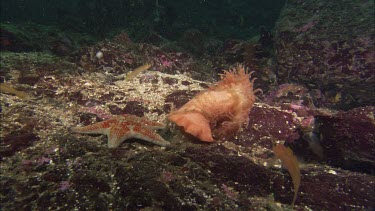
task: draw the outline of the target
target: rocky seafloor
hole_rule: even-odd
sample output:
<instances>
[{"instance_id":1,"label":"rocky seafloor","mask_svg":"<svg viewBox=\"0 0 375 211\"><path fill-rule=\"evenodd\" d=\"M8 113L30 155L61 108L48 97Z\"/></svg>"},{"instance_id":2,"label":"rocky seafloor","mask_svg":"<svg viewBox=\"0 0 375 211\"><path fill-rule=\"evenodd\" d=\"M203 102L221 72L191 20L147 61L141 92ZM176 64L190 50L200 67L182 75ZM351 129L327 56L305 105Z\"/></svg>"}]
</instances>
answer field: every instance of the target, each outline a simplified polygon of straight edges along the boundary
<instances>
[{"instance_id":1,"label":"rocky seafloor","mask_svg":"<svg viewBox=\"0 0 375 211\"><path fill-rule=\"evenodd\" d=\"M124 31L113 38L80 47L76 52L69 53L69 46L62 45L46 52L1 51L1 85L14 87L18 92L0 91L1 107L1 138L0 153L1 159L0 198L2 210L286 210L371 210L375 208L375 125L373 96L365 97L371 86L355 94L352 89L359 82L370 84L373 79L374 59L359 60L358 69L365 69L365 75L351 74L345 69L346 78L350 83L345 84L337 78L331 78L331 83L338 87L318 86L320 78L303 77L304 66L299 65L291 80L287 80L287 61L298 60L292 64L313 65L309 62L303 63L294 51L302 41L294 46L291 41L314 31L320 22L314 19L303 24L290 35L280 22L278 36L275 41L277 50L286 54L260 56L252 51L258 51L259 45L236 40L227 40L216 55L196 57L187 52L146 43L133 43ZM256 72L255 88L263 88L249 115L251 122L234 136L211 143L204 143L185 134L166 120L167 113L181 106L218 79L222 70L231 67L237 62L244 63ZM127 140L116 149L107 148L107 137L103 135L87 135L70 133L69 127L88 125L121 114L130 114L146 117L166 124L166 129L158 132L171 144L165 148L136 139ZM274 157L272 147L276 142L290 147L298 158L301 172L301 182L295 206L291 206L294 191L291 176ZM312 8L300 1L290 1L280 21L299 7ZM130 78L125 74L146 63L151 64L150 68ZM368 47L368 41L358 54L362 56L373 54L375 50ZM342 62L330 64L325 73L332 74L333 68L346 65ZM374 35L372 30L356 41L358 46L366 37ZM319 59L323 69L326 56ZM336 41L328 40L330 48L335 45ZM357 53L348 50L348 57ZM282 51L286 39L289 45ZM272 63L274 58L279 63Z\"/></svg>"}]
</instances>

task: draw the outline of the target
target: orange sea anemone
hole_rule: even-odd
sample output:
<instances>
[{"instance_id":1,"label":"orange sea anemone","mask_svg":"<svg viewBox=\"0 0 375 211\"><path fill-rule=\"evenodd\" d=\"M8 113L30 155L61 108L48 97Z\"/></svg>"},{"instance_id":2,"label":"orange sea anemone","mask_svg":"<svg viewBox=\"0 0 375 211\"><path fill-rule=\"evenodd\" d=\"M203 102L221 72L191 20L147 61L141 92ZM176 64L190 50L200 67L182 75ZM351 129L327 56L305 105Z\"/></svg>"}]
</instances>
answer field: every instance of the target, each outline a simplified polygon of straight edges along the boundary
<instances>
[{"instance_id":1,"label":"orange sea anemone","mask_svg":"<svg viewBox=\"0 0 375 211\"><path fill-rule=\"evenodd\" d=\"M196 137L202 141L210 142L214 142L213 134L218 138L223 138L236 133L243 125L248 123L249 117L249 113L256 99L254 94L257 90L253 91L253 78L250 82L251 73L248 73L242 65L238 65L231 70L225 72L221 76L221 80L217 83L206 90L200 93L179 109L170 113L168 119L184 129L184 131Z\"/></svg>"}]
</instances>

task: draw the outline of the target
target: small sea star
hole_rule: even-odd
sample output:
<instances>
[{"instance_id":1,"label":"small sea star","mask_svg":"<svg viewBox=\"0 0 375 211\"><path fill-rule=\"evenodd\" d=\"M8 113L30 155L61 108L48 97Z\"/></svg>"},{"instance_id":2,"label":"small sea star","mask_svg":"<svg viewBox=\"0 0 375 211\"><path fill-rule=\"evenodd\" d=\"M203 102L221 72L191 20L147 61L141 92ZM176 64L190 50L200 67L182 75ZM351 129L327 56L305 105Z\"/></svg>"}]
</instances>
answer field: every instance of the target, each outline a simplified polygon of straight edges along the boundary
<instances>
[{"instance_id":1,"label":"small sea star","mask_svg":"<svg viewBox=\"0 0 375 211\"><path fill-rule=\"evenodd\" d=\"M135 138L147 141L161 146L165 146L171 144L163 139L160 135L155 132L156 129L160 129L164 128L164 125L157 122L151 121L143 117L141 118L133 115L126 114L122 115L115 116L107 120L90 125L82 127L75 127L71 128L71 132L90 134L102 134L108 136L108 148L116 148L124 141L131 138Z\"/></svg>"}]
</instances>

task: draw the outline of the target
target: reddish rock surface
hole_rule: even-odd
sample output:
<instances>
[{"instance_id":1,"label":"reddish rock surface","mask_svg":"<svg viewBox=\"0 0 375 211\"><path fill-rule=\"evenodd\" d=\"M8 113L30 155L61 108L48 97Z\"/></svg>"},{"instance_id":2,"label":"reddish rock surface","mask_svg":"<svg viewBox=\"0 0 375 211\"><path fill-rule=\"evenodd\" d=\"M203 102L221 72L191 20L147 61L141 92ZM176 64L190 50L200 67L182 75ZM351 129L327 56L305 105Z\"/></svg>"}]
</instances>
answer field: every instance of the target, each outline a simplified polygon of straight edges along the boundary
<instances>
[{"instance_id":1,"label":"reddish rock surface","mask_svg":"<svg viewBox=\"0 0 375 211\"><path fill-rule=\"evenodd\" d=\"M375 34L374 21L374 1L351 1L339 2L315 0L307 2L296 0L287 2L276 25L275 45L276 49L277 76L280 81L291 83L308 84L308 89L320 89L326 98L332 98L330 102L326 102L324 106L334 108L347 109L359 106L374 105L375 97L373 93L375 88L375 57L374 40Z\"/></svg>"}]
</instances>

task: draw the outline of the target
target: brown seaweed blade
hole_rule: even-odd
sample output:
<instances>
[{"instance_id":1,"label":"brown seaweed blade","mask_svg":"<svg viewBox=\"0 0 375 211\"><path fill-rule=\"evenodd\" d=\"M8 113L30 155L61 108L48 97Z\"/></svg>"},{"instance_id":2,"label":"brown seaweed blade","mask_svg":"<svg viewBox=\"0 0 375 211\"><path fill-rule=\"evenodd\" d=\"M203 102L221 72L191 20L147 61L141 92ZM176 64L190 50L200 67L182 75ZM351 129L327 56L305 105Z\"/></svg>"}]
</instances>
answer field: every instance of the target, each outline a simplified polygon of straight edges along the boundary
<instances>
[{"instance_id":1,"label":"brown seaweed blade","mask_svg":"<svg viewBox=\"0 0 375 211\"><path fill-rule=\"evenodd\" d=\"M301 177L300 171L297 158L296 157L293 153L293 152L289 147L285 147L285 146L281 144L277 144L273 147L273 151L277 158L278 158L282 161L282 165L287 169L292 178L293 183L294 187L294 195L293 200L291 205L294 206L296 199L298 191L300 185Z\"/></svg>"},{"instance_id":2,"label":"brown seaweed blade","mask_svg":"<svg viewBox=\"0 0 375 211\"><path fill-rule=\"evenodd\" d=\"M6 83L0 83L0 92L13 94L17 96L17 97L21 99L26 100L30 99L30 97L26 92L20 91L17 90L13 88L10 84Z\"/></svg>"}]
</instances>

